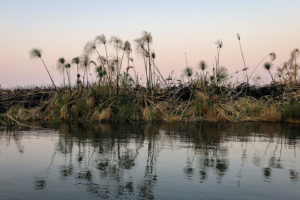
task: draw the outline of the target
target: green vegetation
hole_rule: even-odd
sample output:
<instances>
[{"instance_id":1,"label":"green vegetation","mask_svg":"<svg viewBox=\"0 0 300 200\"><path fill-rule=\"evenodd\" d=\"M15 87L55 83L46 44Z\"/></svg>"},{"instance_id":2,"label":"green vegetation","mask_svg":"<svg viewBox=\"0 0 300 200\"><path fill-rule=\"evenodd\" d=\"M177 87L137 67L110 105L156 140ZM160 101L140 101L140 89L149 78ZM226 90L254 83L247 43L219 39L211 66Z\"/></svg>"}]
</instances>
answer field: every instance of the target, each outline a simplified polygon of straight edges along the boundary
<instances>
[{"instance_id":1,"label":"green vegetation","mask_svg":"<svg viewBox=\"0 0 300 200\"><path fill-rule=\"evenodd\" d=\"M183 72L183 76L163 78L155 62L156 55L151 46L153 39L151 33L143 31L142 36L134 40L137 54L143 58L146 77L145 83L140 83L131 54L132 48L129 41L124 42L118 37L112 36L108 43L104 35L97 36L94 40L88 42L84 48L84 54L73 58L69 64L63 56L57 60L57 68L63 75L63 87L56 87L42 58L42 50L33 48L29 53L31 59L40 59L43 63L56 90L50 89L37 91L31 90L17 90L13 92L9 90L1 90L0 105L0 123L5 124L11 122L33 120L44 120L52 122L65 121L163 121L170 123L180 121L213 121L222 123L244 121L283 121L296 123L300 122L300 108L299 104L300 90L297 58L300 54L298 49L293 50L290 59L277 69L275 76L272 75L272 63L276 58L276 53L271 53L264 57L253 71L249 77L246 73L241 82L232 80L232 74L228 74L227 69L220 65L220 51L224 43L220 40L216 41L217 51L215 68L210 69L206 61L201 60L196 68L189 67L186 60L186 67ZM272 79L271 83L262 85L258 82L262 79L258 77L251 79L252 74L263 61L269 57L271 62L265 62L263 66L269 73ZM73 64L77 69L77 81L72 86L70 69ZM116 55L109 56L106 47L109 44L113 45ZM244 67L234 75L247 70L240 42L240 34L238 38L243 59ZM105 47L105 56L101 55L97 48L101 45ZM96 79L89 80L91 67L96 75ZM97 61L91 58L92 54L97 54ZM249 81L254 81L257 85L249 85ZM188 82L184 82L184 75L188 78ZM64 83L67 77L68 86ZM83 76L79 73L83 71Z\"/></svg>"}]
</instances>

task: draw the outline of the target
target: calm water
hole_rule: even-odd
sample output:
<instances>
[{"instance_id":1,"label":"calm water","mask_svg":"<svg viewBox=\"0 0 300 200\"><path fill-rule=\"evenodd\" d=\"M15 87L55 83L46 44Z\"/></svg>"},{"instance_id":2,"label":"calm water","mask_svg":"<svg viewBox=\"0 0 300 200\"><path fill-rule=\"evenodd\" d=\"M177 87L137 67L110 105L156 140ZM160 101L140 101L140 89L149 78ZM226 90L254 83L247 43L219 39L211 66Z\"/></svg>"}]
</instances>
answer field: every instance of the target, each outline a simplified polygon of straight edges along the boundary
<instances>
[{"instance_id":1,"label":"calm water","mask_svg":"<svg viewBox=\"0 0 300 200\"><path fill-rule=\"evenodd\" d=\"M0 199L103 199L220 199L300 199L300 126L288 124L244 123L229 124L222 126L214 124L131 124L123 124L53 125L47 130L0 130Z\"/></svg>"}]
</instances>

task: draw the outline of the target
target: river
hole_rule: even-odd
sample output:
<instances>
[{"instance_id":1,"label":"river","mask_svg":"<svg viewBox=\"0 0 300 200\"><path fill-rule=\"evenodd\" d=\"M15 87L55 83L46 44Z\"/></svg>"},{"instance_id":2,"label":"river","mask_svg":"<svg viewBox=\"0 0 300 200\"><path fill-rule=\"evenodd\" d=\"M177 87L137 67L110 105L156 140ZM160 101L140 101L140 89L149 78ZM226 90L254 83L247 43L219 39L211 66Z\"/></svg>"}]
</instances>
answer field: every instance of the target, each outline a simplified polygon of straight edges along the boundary
<instances>
[{"instance_id":1,"label":"river","mask_svg":"<svg viewBox=\"0 0 300 200\"><path fill-rule=\"evenodd\" d=\"M134 199L300 199L300 125L275 123L244 123L231 123L224 125L209 123L178 123L174 124L154 123L150 124L142 123L69 124L60 124L44 125L47 129L20 129L14 130L7 128L0 129L0 200L13 199Z\"/></svg>"}]
</instances>

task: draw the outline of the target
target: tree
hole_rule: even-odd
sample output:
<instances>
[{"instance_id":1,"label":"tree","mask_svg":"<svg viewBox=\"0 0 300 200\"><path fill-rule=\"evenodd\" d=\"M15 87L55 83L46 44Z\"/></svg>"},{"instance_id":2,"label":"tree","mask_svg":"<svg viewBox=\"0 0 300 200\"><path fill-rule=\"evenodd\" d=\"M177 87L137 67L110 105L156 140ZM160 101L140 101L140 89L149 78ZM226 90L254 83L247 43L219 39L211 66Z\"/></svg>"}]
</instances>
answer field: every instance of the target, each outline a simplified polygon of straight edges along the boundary
<instances>
[{"instance_id":1,"label":"tree","mask_svg":"<svg viewBox=\"0 0 300 200\"><path fill-rule=\"evenodd\" d=\"M40 59L43 63L46 70L47 71L50 78L55 88L55 90L57 90L56 86L46 66L42 58L42 55L43 53L41 49L33 48L33 49L29 51L29 55L30 59L35 60Z\"/></svg>"}]
</instances>

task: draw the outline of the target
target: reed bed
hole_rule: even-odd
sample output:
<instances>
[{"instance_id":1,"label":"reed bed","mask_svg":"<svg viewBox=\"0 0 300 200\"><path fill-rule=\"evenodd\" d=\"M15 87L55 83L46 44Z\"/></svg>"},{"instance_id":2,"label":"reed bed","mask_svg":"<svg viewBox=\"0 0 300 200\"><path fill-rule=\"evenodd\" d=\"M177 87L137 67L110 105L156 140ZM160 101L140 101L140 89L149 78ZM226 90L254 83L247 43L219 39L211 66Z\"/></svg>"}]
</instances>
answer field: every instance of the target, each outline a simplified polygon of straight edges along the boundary
<instances>
[{"instance_id":1,"label":"reed bed","mask_svg":"<svg viewBox=\"0 0 300 200\"><path fill-rule=\"evenodd\" d=\"M55 84L42 58L43 54L42 50L33 48L29 53L31 58L42 62L52 82L52 86L46 87L15 88L11 89L0 87L0 124L7 125L21 121L33 121L38 120L50 122L71 121L101 122L108 121L163 121L167 123L172 123L182 121L208 121L224 123L230 122L251 121L285 122L300 123L300 80L297 61L300 53L298 49L293 50L289 60L276 70L276 74L272 73L273 62L276 58L276 54L272 52L263 58L250 75L248 75L240 40L241 36L237 34L244 64L244 68L234 74L246 71L246 75L239 81L232 81L233 74L227 74L227 69L220 65L220 54L223 43L220 39L216 42L217 48L216 62L210 74L207 64L204 60L200 61L197 68L193 68L188 65L186 53L186 67L183 72L183 76L178 78L170 76L166 78L162 76L155 62L156 54L151 48L153 40L152 35L148 32L143 32L141 37L134 40L136 53L144 59L146 79L145 83L139 83L139 76L135 69L133 60L131 56L132 48L128 40L124 43L120 38L113 36L108 42L103 34L84 45L84 55L73 58L71 63L62 57L57 60L57 68L63 75L63 85L59 87ZM260 77L251 78L255 71L265 59L270 59L262 65L269 73L272 81L267 84L262 82ZM70 69L73 66L77 68L77 82L72 84ZM108 57L106 44L111 44L116 51L116 55ZM88 81L89 70L92 66L95 70L96 78ZM97 48L100 44L105 47L105 56L101 56ZM93 61L89 55L97 54L97 60ZM184 75L189 81L184 81ZM123 65L125 65L122 73L121 70ZM83 71L83 76L79 73Z\"/></svg>"},{"instance_id":2,"label":"reed bed","mask_svg":"<svg viewBox=\"0 0 300 200\"><path fill-rule=\"evenodd\" d=\"M267 85L259 87L255 87L244 85L233 88L223 86L209 85L206 89L198 87L196 83L191 84L166 88L158 88L150 95L145 87L121 87L117 96L116 86L111 88L109 85L100 86L96 85L88 88L84 88L60 89L57 91L53 88L42 88L3 90L1 92L0 106L1 110L0 117L0 123L3 125L25 121L34 121L38 120L50 122L71 121L101 122L108 121L163 121L167 123L172 123L182 121L207 121L224 123L229 122L252 121L285 122L300 123L300 108L299 104L300 90L295 90L296 86L291 88L281 85ZM285 90L277 89L279 88L286 88ZM262 96L258 96L261 92Z\"/></svg>"}]
</instances>

